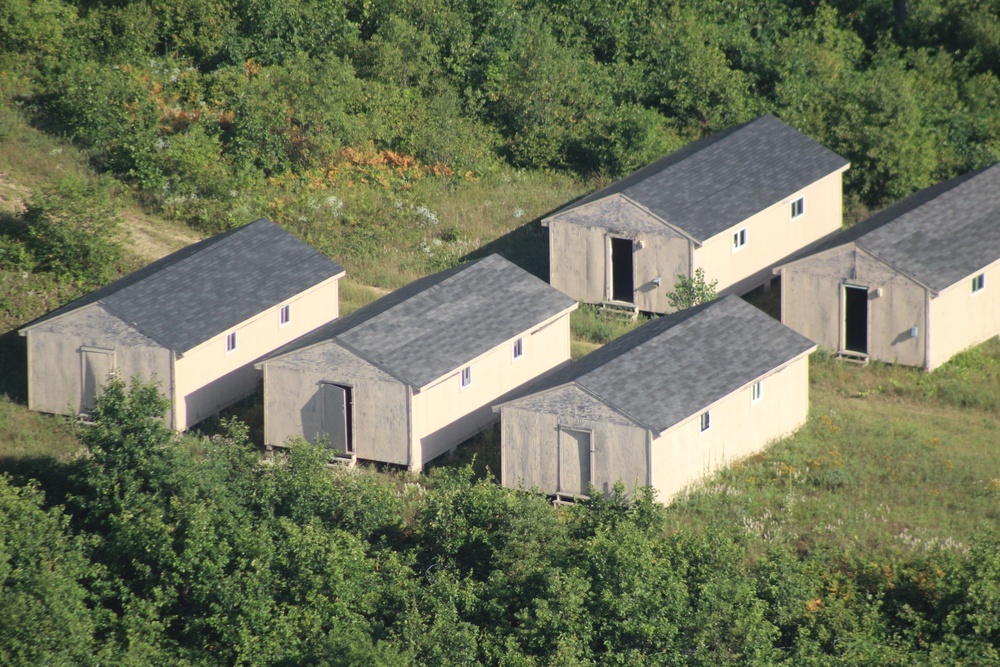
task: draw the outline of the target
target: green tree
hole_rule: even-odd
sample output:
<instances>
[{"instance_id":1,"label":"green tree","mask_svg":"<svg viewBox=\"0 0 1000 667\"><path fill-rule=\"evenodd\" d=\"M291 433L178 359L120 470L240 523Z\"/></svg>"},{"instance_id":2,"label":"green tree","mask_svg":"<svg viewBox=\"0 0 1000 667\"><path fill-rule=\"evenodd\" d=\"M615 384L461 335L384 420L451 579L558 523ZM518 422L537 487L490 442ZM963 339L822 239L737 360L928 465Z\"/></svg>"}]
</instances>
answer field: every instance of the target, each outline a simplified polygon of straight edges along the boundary
<instances>
[{"instance_id":1,"label":"green tree","mask_svg":"<svg viewBox=\"0 0 1000 667\"><path fill-rule=\"evenodd\" d=\"M676 310L685 309L714 300L717 296L716 290L717 280L706 282L703 268L699 267L695 271L694 276L690 278L679 273L672 292L667 293L667 300L670 307Z\"/></svg>"},{"instance_id":2,"label":"green tree","mask_svg":"<svg viewBox=\"0 0 1000 667\"><path fill-rule=\"evenodd\" d=\"M82 429L80 438L92 454L93 468L89 475L101 510L105 513L114 512L130 495L154 488L158 482L158 450L166 444L172 435L162 418L170 403L160 392L158 385L151 382L145 383L135 376L128 385L120 378L112 376L107 380L91 414L93 425Z\"/></svg>"},{"instance_id":3,"label":"green tree","mask_svg":"<svg viewBox=\"0 0 1000 667\"><path fill-rule=\"evenodd\" d=\"M37 269L52 272L62 279L76 282L86 287L94 287L104 284L117 274L122 253L119 208L112 186L106 181L95 181L85 177L73 175L62 178L43 188L30 199L23 217L26 237L25 244L33 258Z\"/></svg>"},{"instance_id":4,"label":"green tree","mask_svg":"<svg viewBox=\"0 0 1000 667\"><path fill-rule=\"evenodd\" d=\"M0 477L0 610L0 663L9 667L90 665L95 664L94 619L88 607L88 595L83 583L95 573L85 554L83 541L72 537L69 532L67 518L60 509L43 510L44 496L40 489L13 486L6 477Z\"/></svg>"}]
</instances>

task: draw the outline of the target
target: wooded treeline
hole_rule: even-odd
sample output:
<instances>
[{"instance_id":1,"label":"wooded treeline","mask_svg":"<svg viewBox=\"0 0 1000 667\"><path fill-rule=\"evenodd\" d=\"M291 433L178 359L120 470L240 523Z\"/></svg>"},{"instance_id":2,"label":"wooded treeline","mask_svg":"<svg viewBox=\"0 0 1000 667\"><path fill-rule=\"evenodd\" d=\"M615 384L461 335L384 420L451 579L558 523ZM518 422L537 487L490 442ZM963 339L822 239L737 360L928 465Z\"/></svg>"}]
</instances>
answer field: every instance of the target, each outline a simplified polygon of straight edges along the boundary
<instances>
[{"instance_id":1,"label":"wooded treeline","mask_svg":"<svg viewBox=\"0 0 1000 667\"><path fill-rule=\"evenodd\" d=\"M94 426L81 431L90 454L43 480L43 490L0 478L0 660L5 665L639 665L919 665L996 664L1000 655L1000 542L983 536L968 555L947 548L918 551L888 562L853 551L814 549L806 559L782 543L755 553L742 527L668 531L666 509L649 498L598 497L583 505L553 508L544 497L475 480L470 469L443 469L416 484L403 476L326 466L327 450L302 443L272 463L261 461L238 421L210 441L180 443L157 419L166 404L154 386L114 381L97 404Z\"/></svg>"},{"instance_id":2,"label":"wooded treeline","mask_svg":"<svg viewBox=\"0 0 1000 667\"><path fill-rule=\"evenodd\" d=\"M213 230L244 221L271 197L260 193L270 178L323 187L387 178L362 168L376 163L472 178L502 167L563 170L582 175L619 176L685 143L770 111L853 162L845 184L852 208L879 207L922 187L998 160L1000 144L1000 4L994 0L912 0L905 20L897 21L891 0L811 2L792 0L555 0L381 0L236 0L9 0L0 7L0 38L5 95L32 110L37 123L91 148L95 164L140 189L150 206ZM293 218L303 212L274 206L276 215ZM424 173L403 173L411 181Z\"/></svg>"}]
</instances>

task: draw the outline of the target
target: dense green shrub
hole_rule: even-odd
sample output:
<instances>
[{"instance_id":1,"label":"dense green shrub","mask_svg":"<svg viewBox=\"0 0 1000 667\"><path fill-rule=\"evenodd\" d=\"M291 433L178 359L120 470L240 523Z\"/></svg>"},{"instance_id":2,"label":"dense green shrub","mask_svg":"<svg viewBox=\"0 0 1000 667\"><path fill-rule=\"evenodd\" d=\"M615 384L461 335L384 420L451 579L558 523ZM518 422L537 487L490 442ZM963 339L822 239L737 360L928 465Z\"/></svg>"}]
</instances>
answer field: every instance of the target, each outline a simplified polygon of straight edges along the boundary
<instances>
[{"instance_id":1,"label":"dense green shrub","mask_svg":"<svg viewBox=\"0 0 1000 667\"><path fill-rule=\"evenodd\" d=\"M96 665L95 618L88 604L90 596L86 587L96 572L87 555L85 541L69 535L67 518L60 509L44 510L44 492L39 488L13 486L8 478L0 476L0 607L6 611L0 617L0 662L11 667L27 667L35 665Z\"/></svg>"},{"instance_id":2,"label":"dense green shrub","mask_svg":"<svg viewBox=\"0 0 1000 667\"><path fill-rule=\"evenodd\" d=\"M104 284L117 274L122 253L120 219L113 185L105 181L94 181L78 176L66 176L43 188L30 199L23 215L24 229L24 246L36 269L53 273L62 279L93 287Z\"/></svg>"}]
</instances>

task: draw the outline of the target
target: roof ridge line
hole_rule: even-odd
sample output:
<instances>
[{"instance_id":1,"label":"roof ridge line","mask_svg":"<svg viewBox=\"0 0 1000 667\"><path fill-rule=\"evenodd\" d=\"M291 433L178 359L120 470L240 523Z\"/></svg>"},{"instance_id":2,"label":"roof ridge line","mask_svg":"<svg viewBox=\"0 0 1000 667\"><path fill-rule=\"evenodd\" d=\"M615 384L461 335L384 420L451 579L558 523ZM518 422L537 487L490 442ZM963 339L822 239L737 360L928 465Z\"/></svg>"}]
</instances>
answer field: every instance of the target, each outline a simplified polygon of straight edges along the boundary
<instances>
[{"instance_id":1,"label":"roof ridge line","mask_svg":"<svg viewBox=\"0 0 1000 667\"><path fill-rule=\"evenodd\" d=\"M622 408L613 401L599 395L580 384L578 378L561 386L572 384L599 402L616 411L627 418L631 420L636 424L652 432L660 432L655 427L636 417Z\"/></svg>"},{"instance_id":2,"label":"roof ridge line","mask_svg":"<svg viewBox=\"0 0 1000 667\"><path fill-rule=\"evenodd\" d=\"M652 217L666 227L682 235L700 246L703 245L703 241L695 237L686 230L660 216L644 205L635 200L624 192L619 192L602 199L608 199L616 196L625 200L629 203ZM595 203L601 200L595 200Z\"/></svg>"}]
</instances>

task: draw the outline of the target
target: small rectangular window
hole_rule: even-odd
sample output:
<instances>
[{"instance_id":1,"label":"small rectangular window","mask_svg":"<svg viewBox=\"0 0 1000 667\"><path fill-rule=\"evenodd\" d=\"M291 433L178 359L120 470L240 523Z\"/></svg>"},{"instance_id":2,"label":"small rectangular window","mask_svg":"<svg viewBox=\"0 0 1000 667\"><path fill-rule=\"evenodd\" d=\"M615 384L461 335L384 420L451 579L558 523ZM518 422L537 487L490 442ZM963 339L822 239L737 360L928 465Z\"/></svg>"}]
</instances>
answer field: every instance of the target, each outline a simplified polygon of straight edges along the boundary
<instances>
[{"instance_id":1,"label":"small rectangular window","mask_svg":"<svg viewBox=\"0 0 1000 667\"><path fill-rule=\"evenodd\" d=\"M754 403L760 400L762 396L762 383L759 381L752 385L752 389L751 393L752 403Z\"/></svg>"},{"instance_id":2,"label":"small rectangular window","mask_svg":"<svg viewBox=\"0 0 1000 667\"><path fill-rule=\"evenodd\" d=\"M287 325L290 321L290 305L285 305L281 307L279 317L280 325Z\"/></svg>"},{"instance_id":3,"label":"small rectangular window","mask_svg":"<svg viewBox=\"0 0 1000 667\"><path fill-rule=\"evenodd\" d=\"M513 359L518 359L523 356L523 338L519 338L514 341L513 346Z\"/></svg>"},{"instance_id":4,"label":"small rectangular window","mask_svg":"<svg viewBox=\"0 0 1000 667\"><path fill-rule=\"evenodd\" d=\"M976 293L984 289L985 285L985 274L979 274L972 279L972 293Z\"/></svg>"},{"instance_id":5,"label":"small rectangular window","mask_svg":"<svg viewBox=\"0 0 1000 667\"><path fill-rule=\"evenodd\" d=\"M801 197L791 202L791 219L794 219L804 214L804 197Z\"/></svg>"},{"instance_id":6,"label":"small rectangular window","mask_svg":"<svg viewBox=\"0 0 1000 667\"><path fill-rule=\"evenodd\" d=\"M710 412L705 412L700 415L700 431L703 432L709 430L710 426Z\"/></svg>"},{"instance_id":7,"label":"small rectangular window","mask_svg":"<svg viewBox=\"0 0 1000 667\"><path fill-rule=\"evenodd\" d=\"M747 244L747 231L745 227L733 234L733 250L734 252L740 249Z\"/></svg>"},{"instance_id":8,"label":"small rectangular window","mask_svg":"<svg viewBox=\"0 0 1000 667\"><path fill-rule=\"evenodd\" d=\"M469 386L471 383L471 366L464 367L461 372L461 387L463 388Z\"/></svg>"},{"instance_id":9,"label":"small rectangular window","mask_svg":"<svg viewBox=\"0 0 1000 667\"><path fill-rule=\"evenodd\" d=\"M227 353L230 352L235 351L237 347L237 336L236 332L232 332L227 335L226 344L226 349Z\"/></svg>"}]
</instances>

